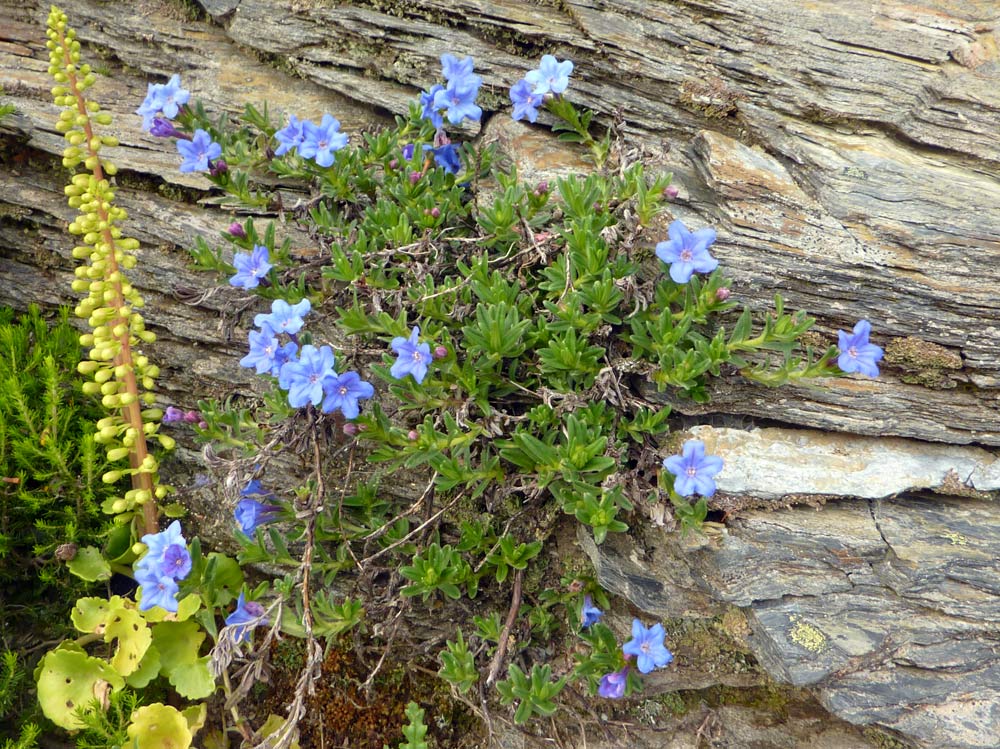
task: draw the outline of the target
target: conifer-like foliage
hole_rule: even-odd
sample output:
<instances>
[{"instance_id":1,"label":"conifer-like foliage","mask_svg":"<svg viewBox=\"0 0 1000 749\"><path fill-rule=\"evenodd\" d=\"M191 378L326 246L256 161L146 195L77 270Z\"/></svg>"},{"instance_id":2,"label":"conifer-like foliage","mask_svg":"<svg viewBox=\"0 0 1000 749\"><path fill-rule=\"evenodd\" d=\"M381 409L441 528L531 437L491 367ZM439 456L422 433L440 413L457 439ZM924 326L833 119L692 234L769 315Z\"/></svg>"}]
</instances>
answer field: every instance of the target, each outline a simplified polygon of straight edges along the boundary
<instances>
[{"instance_id":1,"label":"conifer-like foliage","mask_svg":"<svg viewBox=\"0 0 1000 749\"><path fill-rule=\"evenodd\" d=\"M19 317L7 308L0 310L0 618L11 638L51 627L52 622L61 621L84 588L80 580L68 573L65 562L74 545L98 544L110 521L101 516L100 503L112 490L99 480L106 464L103 454L94 448L93 423L101 414L93 398L82 394L76 369L80 354L77 332L69 325L66 310L51 328L35 307Z\"/></svg>"}]
</instances>

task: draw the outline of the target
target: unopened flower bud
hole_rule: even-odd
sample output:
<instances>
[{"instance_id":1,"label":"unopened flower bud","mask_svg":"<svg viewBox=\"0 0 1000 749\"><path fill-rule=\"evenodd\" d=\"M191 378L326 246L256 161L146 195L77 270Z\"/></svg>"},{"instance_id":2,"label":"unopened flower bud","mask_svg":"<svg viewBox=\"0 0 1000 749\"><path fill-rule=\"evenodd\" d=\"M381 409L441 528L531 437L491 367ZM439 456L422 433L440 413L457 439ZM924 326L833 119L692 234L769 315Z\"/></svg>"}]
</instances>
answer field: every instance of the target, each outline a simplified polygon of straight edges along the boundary
<instances>
[{"instance_id":1,"label":"unopened flower bud","mask_svg":"<svg viewBox=\"0 0 1000 749\"><path fill-rule=\"evenodd\" d=\"M440 217L441 213L439 208L437 207L433 207L430 211L430 216L436 219Z\"/></svg>"},{"instance_id":2,"label":"unopened flower bud","mask_svg":"<svg viewBox=\"0 0 1000 749\"><path fill-rule=\"evenodd\" d=\"M348 422L343 425L342 430L345 435L349 436L353 436L357 434L359 430L357 425L351 422Z\"/></svg>"},{"instance_id":3,"label":"unopened flower bud","mask_svg":"<svg viewBox=\"0 0 1000 749\"><path fill-rule=\"evenodd\" d=\"M716 291L715 296L718 301L723 302L729 299L731 295L730 289L726 287L721 287Z\"/></svg>"},{"instance_id":4,"label":"unopened flower bud","mask_svg":"<svg viewBox=\"0 0 1000 749\"><path fill-rule=\"evenodd\" d=\"M583 590L584 585L581 580L573 580L568 586L568 591L571 593L578 593Z\"/></svg>"},{"instance_id":5,"label":"unopened flower bud","mask_svg":"<svg viewBox=\"0 0 1000 749\"><path fill-rule=\"evenodd\" d=\"M544 181L539 182L534 191L535 194L539 196L549 192L549 186L548 182L543 180Z\"/></svg>"},{"instance_id":6,"label":"unopened flower bud","mask_svg":"<svg viewBox=\"0 0 1000 749\"><path fill-rule=\"evenodd\" d=\"M421 173L416 171L412 171L409 176L409 180L411 184L416 184L420 179Z\"/></svg>"},{"instance_id":7,"label":"unopened flower bud","mask_svg":"<svg viewBox=\"0 0 1000 749\"><path fill-rule=\"evenodd\" d=\"M227 172L228 172L228 164L221 158L210 163L210 174L213 176L218 176Z\"/></svg>"},{"instance_id":8,"label":"unopened flower bud","mask_svg":"<svg viewBox=\"0 0 1000 749\"><path fill-rule=\"evenodd\" d=\"M399 163L397 159L391 159L389 163L388 162L388 167L393 170L397 169L399 165Z\"/></svg>"},{"instance_id":9,"label":"unopened flower bud","mask_svg":"<svg viewBox=\"0 0 1000 749\"><path fill-rule=\"evenodd\" d=\"M448 354L448 350L445 346L439 345L434 350L433 354L435 359L440 359L446 357Z\"/></svg>"},{"instance_id":10,"label":"unopened flower bud","mask_svg":"<svg viewBox=\"0 0 1000 749\"><path fill-rule=\"evenodd\" d=\"M238 222L234 222L230 224L227 230L230 235L234 237L242 239L248 237L242 225Z\"/></svg>"},{"instance_id":11,"label":"unopened flower bud","mask_svg":"<svg viewBox=\"0 0 1000 749\"><path fill-rule=\"evenodd\" d=\"M672 200L677 198L679 194L679 188L674 185L668 185L663 191L663 195L667 198Z\"/></svg>"},{"instance_id":12,"label":"unopened flower bud","mask_svg":"<svg viewBox=\"0 0 1000 749\"><path fill-rule=\"evenodd\" d=\"M196 423L202 420L199 411L190 410L183 413L183 420L187 423Z\"/></svg>"},{"instance_id":13,"label":"unopened flower bud","mask_svg":"<svg viewBox=\"0 0 1000 749\"><path fill-rule=\"evenodd\" d=\"M197 425L199 429L200 429L204 430L208 428L208 425L206 421L199 421Z\"/></svg>"},{"instance_id":14,"label":"unopened flower bud","mask_svg":"<svg viewBox=\"0 0 1000 749\"><path fill-rule=\"evenodd\" d=\"M168 406L165 411L161 421L164 423L173 423L181 421L184 417L184 414L182 410L173 406Z\"/></svg>"},{"instance_id":15,"label":"unopened flower bud","mask_svg":"<svg viewBox=\"0 0 1000 749\"><path fill-rule=\"evenodd\" d=\"M415 430L410 430L407 436L410 441L416 441L418 438L418 432Z\"/></svg>"},{"instance_id":16,"label":"unopened flower bud","mask_svg":"<svg viewBox=\"0 0 1000 749\"><path fill-rule=\"evenodd\" d=\"M149 131L151 135L162 138L175 137L181 137L182 134L174 127L173 123L168 120L161 118L156 118L151 126Z\"/></svg>"},{"instance_id":17,"label":"unopened flower bud","mask_svg":"<svg viewBox=\"0 0 1000 749\"><path fill-rule=\"evenodd\" d=\"M55 551L55 557L62 561L70 561L75 558L78 548L76 544L72 543L66 543L58 546Z\"/></svg>"}]
</instances>

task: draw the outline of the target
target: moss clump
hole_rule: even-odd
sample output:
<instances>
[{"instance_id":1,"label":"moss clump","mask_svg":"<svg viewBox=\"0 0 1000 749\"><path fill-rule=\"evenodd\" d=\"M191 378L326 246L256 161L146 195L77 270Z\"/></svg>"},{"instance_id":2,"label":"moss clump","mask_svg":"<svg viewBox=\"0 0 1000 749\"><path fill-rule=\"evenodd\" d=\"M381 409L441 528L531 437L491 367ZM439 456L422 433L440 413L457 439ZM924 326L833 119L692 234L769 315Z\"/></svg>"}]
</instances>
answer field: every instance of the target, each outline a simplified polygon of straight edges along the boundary
<instances>
[{"instance_id":1,"label":"moss clump","mask_svg":"<svg viewBox=\"0 0 1000 749\"><path fill-rule=\"evenodd\" d=\"M940 345L924 341L914 337L894 338L887 346L885 352L885 363L901 370L901 380L909 384L915 384L934 389L948 389L956 387L957 383L948 373L963 369L963 363L960 355Z\"/></svg>"}]
</instances>

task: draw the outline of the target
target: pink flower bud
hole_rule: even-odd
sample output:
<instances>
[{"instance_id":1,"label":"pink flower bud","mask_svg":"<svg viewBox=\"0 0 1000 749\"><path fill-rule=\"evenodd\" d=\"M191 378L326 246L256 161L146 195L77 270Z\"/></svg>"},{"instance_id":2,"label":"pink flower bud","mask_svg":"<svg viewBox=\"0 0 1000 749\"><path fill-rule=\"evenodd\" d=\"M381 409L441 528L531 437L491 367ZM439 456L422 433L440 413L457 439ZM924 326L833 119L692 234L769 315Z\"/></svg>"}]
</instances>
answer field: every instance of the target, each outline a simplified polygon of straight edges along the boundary
<instances>
[{"instance_id":1,"label":"pink flower bud","mask_svg":"<svg viewBox=\"0 0 1000 749\"><path fill-rule=\"evenodd\" d=\"M445 346L439 345L434 350L433 354L435 359L440 359L446 357L448 354L448 350Z\"/></svg>"},{"instance_id":2,"label":"pink flower bud","mask_svg":"<svg viewBox=\"0 0 1000 749\"><path fill-rule=\"evenodd\" d=\"M548 192L549 190L549 185L547 181L542 181L538 183L535 189L535 194L539 196Z\"/></svg>"},{"instance_id":3,"label":"pink flower bud","mask_svg":"<svg viewBox=\"0 0 1000 749\"><path fill-rule=\"evenodd\" d=\"M238 222L234 222L230 224L227 231L230 235L237 238L246 238L247 235L242 225Z\"/></svg>"},{"instance_id":4,"label":"pink flower bud","mask_svg":"<svg viewBox=\"0 0 1000 749\"><path fill-rule=\"evenodd\" d=\"M394 170L398 168L399 164L398 160L394 158L387 164L389 168Z\"/></svg>"},{"instance_id":5,"label":"pink flower bud","mask_svg":"<svg viewBox=\"0 0 1000 749\"><path fill-rule=\"evenodd\" d=\"M208 428L208 424L204 421L200 421L197 426L201 429L204 430Z\"/></svg>"},{"instance_id":6,"label":"pink flower bud","mask_svg":"<svg viewBox=\"0 0 1000 749\"><path fill-rule=\"evenodd\" d=\"M731 295L730 289L726 287L721 287L716 291L715 296L718 301L723 302L729 299Z\"/></svg>"},{"instance_id":7,"label":"pink flower bud","mask_svg":"<svg viewBox=\"0 0 1000 749\"><path fill-rule=\"evenodd\" d=\"M415 430L410 430L407 435L409 440L412 441L416 441L418 438L418 432Z\"/></svg>"},{"instance_id":8,"label":"pink flower bud","mask_svg":"<svg viewBox=\"0 0 1000 749\"><path fill-rule=\"evenodd\" d=\"M663 193L665 197L671 200L676 198L679 194L679 188L674 185L670 185L664 189Z\"/></svg>"},{"instance_id":9,"label":"pink flower bud","mask_svg":"<svg viewBox=\"0 0 1000 749\"><path fill-rule=\"evenodd\" d=\"M189 410L183 414L183 420L187 423L196 423L201 421L201 416L199 412L193 410Z\"/></svg>"},{"instance_id":10,"label":"pink flower bud","mask_svg":"<svg viewBox=\"0 0 1000 749\"><path fill-rule=\"evenodd\" d=\"M357 434L359 430L357 425L352 422L348 422L343 425L342 430L345 435L349 436L353 436Z\"/></svg>"},{"instance_id":11,"label":"pink flower bud","mask_svg":"<svg viewBox=\"0 0 1000 749\"><path fill-rule=\"evenodd\" d=\"M440 217L441 213L439 208L437 207L433 207L430 211L430 215L435 219Z\"/></svg>"},{"instance_id":12,"label":"pink flower bud","mask_svg":"<svg viewBox=\"0 0 1000 749\"><path fill-rule=\"evenodd\" d=\"M416 171L412 171L409 176L409 180L411 184L415 184L419 181L421 177L421 173Z\"/></svg>"}]
</instances>

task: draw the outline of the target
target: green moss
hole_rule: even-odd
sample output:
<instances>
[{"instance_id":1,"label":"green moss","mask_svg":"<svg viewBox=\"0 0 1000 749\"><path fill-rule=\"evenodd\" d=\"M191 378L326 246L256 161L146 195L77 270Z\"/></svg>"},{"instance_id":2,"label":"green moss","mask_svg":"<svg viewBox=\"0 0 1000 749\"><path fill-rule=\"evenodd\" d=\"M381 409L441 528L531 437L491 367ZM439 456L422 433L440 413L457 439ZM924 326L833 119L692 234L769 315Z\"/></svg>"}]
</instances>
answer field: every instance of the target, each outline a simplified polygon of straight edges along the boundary
<instances>
[{"instance_id":1,"label":"green moss","mask_svg":"<svg viewBox=\"0 0 1000 749\"><path fill-rule=\"evenodd\" d=\"M961 370L963 365L961 355L942 346L912 337L893 339L887 346L885 352L885 363L901 370L900 380L909 384L916 384L933 389L953 389L957 383L948 373Z\"/></svg>"}]
</instances>

